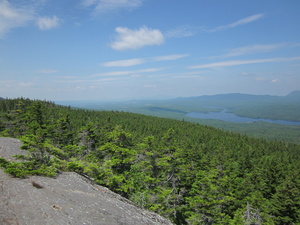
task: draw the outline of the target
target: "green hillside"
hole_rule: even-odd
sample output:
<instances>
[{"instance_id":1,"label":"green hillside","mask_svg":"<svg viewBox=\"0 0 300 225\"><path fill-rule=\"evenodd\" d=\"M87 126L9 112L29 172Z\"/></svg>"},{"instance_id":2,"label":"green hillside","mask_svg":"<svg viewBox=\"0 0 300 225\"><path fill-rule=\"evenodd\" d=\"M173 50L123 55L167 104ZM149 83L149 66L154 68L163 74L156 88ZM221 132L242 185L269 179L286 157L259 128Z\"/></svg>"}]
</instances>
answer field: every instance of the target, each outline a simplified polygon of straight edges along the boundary
<instances>
[{"instance_id":1,"label":"green hillside","mask_svg":"<svg viewBox=\"0 0 300 225\"><path fill-rule=\"evenodd\" d=\"M187 113L196 112L200 113L219 112L221 108L225 108L236 115L242 117L259 118L275 120L300 121L300 91L295 91L285 96L255 95L233 93L235 94L225 94L206 96L180 98L165 100L141 100L118 102L81 101L65 102L60 102L63 104L84 108L98 110L113 110L137 113L141 114L187 121L204 125L212 126L221 129L254 137L261 137L270 140L280 140L300 144L300 125L291 125L271 123L261 121L252 123L236 123L219 120L193 118L186 115Z\"/></svg>"},{"instance_id":2,"label":"green hillside","mask_svg":"<svg viewBox=\"0 0 300 225\"><path fill-rule=\"evenodd\" d=\"M18 157L23 162L9 162L0 158L0 164L6 172L18 177L33 175L56 176L61 171L73 171L91 177L96 182L109 188L134 202L141 207L149 209L169 218L177 224L300 224L300 145L280 141L268 141L189 122L118 111L92 111L56 105L52 102L34 101L27 99L6 99L0 101L0 132L1 136L18 137L24 142L22 148L31 154L27 157Z\"/></svg>"}]
</instances>

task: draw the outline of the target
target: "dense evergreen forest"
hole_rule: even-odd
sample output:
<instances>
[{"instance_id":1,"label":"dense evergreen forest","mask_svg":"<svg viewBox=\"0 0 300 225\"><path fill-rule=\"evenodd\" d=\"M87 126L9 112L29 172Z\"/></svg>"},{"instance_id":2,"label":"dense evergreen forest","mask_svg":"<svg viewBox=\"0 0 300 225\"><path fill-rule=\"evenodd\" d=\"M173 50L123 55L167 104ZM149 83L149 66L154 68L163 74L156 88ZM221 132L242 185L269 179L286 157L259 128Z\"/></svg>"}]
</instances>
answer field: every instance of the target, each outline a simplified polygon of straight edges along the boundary
<instances>
[{"instance_id":1,"label":"dense evergreen forest","mask_svg":"<svg viewBox=\"0 0 300 225\"><path fill-rule=\"evenodd\" d=\"M278 141L267 141L263 139L256 139L243 135L224 131L207 126L176 120L115 111L93 111L60 106L50 102L19 98L17 99L0 99L0 136L21 138L23 144L22 148L30 153L28 156L15 156L22 161L9 162L0 157L0 166L7 172L16 177L25 177L31 175L57 176L60 171L73 171L93 178L96 183L103 185L131 200L141 207L154 211L170 219L177 224L300 224L300 145Z\"/></svg>"},{"instance_id":2,"label":"dense evergreen forest","mask_svg":"<svg viewBox=\"0 0 300 225\"><path fill-rule=\"evenodd\" d=\"M243 117L247 117L257 119L263 119L293 121L300 122L300 91L295 91L285 96L256 95L242 94L237 93L190 97L161 100L131 100L119 102L81 101L65 101L57 102L63 105L95 110L105 110L109 111L114 110L129 112L153 116L182 120L210 126L229 131L247 135L253 137L264 138L270 140L280 140L300 144L300 126L298 125L271 123L262 121L251 122L233 122L223 121L221 116L216 119L208 119L194 118L187 115L190 113L209 113L213 112L217 113L225 109L236 116Z\"/></svg>"}]
</instances>

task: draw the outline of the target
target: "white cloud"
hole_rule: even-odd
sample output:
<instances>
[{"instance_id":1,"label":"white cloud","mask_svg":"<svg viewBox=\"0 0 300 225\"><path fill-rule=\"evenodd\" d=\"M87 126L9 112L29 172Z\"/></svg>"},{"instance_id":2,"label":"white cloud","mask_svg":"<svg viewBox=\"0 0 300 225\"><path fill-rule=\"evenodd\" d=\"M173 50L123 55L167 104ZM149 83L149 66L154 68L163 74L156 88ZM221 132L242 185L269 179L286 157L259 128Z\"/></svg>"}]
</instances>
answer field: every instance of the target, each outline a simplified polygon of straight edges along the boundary
<instances>
[{"instance_id":1,"label":"white cloud","mask_svg":"<svg viewBox=\"0 0 300 225\"><path fill-rule=\"evenodd\" d=\"M182 58L187 57L190 55L188 54L172 54L174 55L159 56L151 58L155 61L165 61L176 60Z\"/></svg>"},{"instance_id":2,"label":"white cloud","mask_svg":"<svg viewBox=\"0 0 300 225\"><path fill-rule=\"evenodd\" d=\"M132 30L128 28L124 27L118 27L115 29L118 34L115 39L116 39L111 45L112 48L116 50L121 50L136 49L141 48L145 46L155 45L159 45L163 44L164 41L164 37L160 30L154 29L149 29L148 27L144 26L137 30Z\"/></svg>"},{"instance_id":3,"label":"white cloud","mask_svg":"<svg viewBox=\"0 0 300 225\"><path fill-rule=\"evenodd\" d=\"M93 5L97 3L97 0L82 0L82 4L81 2L82 5L87 7Z\"/></svg>"},{"instance_id":4,"label":"white cloud","mask_svg":"<svg viewBox=\"0 0 300 225\"><path fill-rule=\"evenodd\" d=\"M233 23L221 26L218 27L207 31L211 32L214 32L228 29L237 27L238 26L247 24L255 21L260 19L264 17L264 14L257 14L250 16L237 21Z\"/></svg>"},{"instance_id":5,"label":"white cloud","mask_svg":"<svg viewBox=\"0 0 300 225\"><path fill-rule=\"evenodd\" d=\"M229 24L217 27L213 29L206 29L202 27L198 26L184 25L178 26L165 32L165 37L170 38L179 38L190 37L195 35L200 32L215 32L232 28L250 23L260 19L264 17L264 14L256 14L251 16L250 16Z\"/></svg>"},{"instance_id":6,"label":"white cloud","mask_svg":"<svg viewBox=\"0 0 300 225\"><path fill-rule=\"evenodd\" d=\"M227 54L217 57L231 57L243 55L251 54L268 52L282 47L286 46L286 44L265 44L267 45L259 44L254 44L256 45L245 46L237 48L231 49Z\"/></svg>"},{"instance_id":7,"label":"white cloud","mask_svg":"<svg viewBox=\"0 0 300 225\"><path fill-rule=\"evenodd\" d=\"M18 8L13 6L6 0L0 0L0 38L3 38L11 29L24 26L29 22L34 19L34 11L30 9L24 8Z\"/></svg>"},{"instance_id":8,"label":"white cloud","mask_svg":"<svg viewBox=\"0 0 300 225\"><path fill-rule=\"evenodd\" d=\"M263 82L274 83L274 84L280 82L280 80L278 79L269 79L262 77L256 77L255 80L259 82Z\"/></svg>"},{"instance_id":9,"label":"white cloud","mask_svg":"<svg viewBox=\"0 0 300 225\"><path fill-rule=\"evenodd\" d=\"M107 67L126 67L138 65L143 64L147 62L150 62L155 61L153 62L162 61L168 61L177 60L189 56L189 54L171 54L173 55L158 56L147 58L138 58L123 60L111 61L103 63L100 65Z\"/></svg>"},{"instance_id":10,"label":"white cloud","mask_svg":"<svg viewBox=\"0 0 300 225\"><path fill-rule=\"evenodd\" d=\"M20 82L18 86L21 87L32 87L34 84L30 82L21 82L21 84Z\"/></svg>"},{"instance_id":11,"label":"white cloud","mask_svg":"<svg viewBox=\"0 0 300 225\"><path fill-rule=\"evenodd\" d=\"M176 75L171 77L175 78L186 79L195 78L199 78L199 76L195 75Z\"/></svg>"},{"instance_id":12,"label":"white cloud","mask_svg":"<svg viewBox=\"0 0 300 225\"><path fill-rule=\"evenodd\" d=\"M142 87L147 88L151 88L149 89L157 88L157 85L149 84L147 84Z\"/></svg>"},{"instance_id":13,"label":"white cloud","mask_svg":"<svg viewBox=\"0 0 300 225\"><path fill-rule=\"evenodd\" d=\"M94 7L94 10L96 14L101 14L109 12L113 12L124 9L134 9L141 6L143 2L143 0L82 0L82 5L86 7Z\"/></svg>"},{"instance_id":14,"label":"white cloud","mask_svg":"<svg viewBox=\"0 0 300 225\"><path fill-rule=\"evenodd\" d=\"M241 75L244 76L254 76L255 74L254 73L242 72Z\"/></svg>"},{"instance_id":15,"label":"white cloud","mask_svg":"<svg viewBox=\"0 0 300 225\"><path fill-rule=\"evenodd\" d=\"M111 76L115 76L130 75L135 75L143 73L147 73L156 72L163 70L163 68L150 68L146 69L139 70L125 71L115 71L104 73L99 74L91 76L94 77Z\"/></svg>"},{"instance_id":16,"label":"white cloud","mask_svg":"<svg viewBox=\"0 0 300 225\"><path fill-rule=\"evenodd\" d=\"M187 25L182 25L177 27L176 27L167 31L165 34L166 37L171 38L181 38L193 36L197 34L200 29L201 28L193 26Z\"/></svg>"},{"instance_id":17,"label":"white cloud","mask_svg":"<svg viewBox=\"0 0 300 225\"><path fill-rule=\"evenodd\" d=\"M145 59L137 58L135 59L122 60L116 61L112 61L101 64L106 67L125 67L137 65L145 63L146 60Z\"/></svg>"},{"instance_id":18,"label":"white cloud","mask_svg":"<svg viewBox=\"0 0 300 225\"><path fill-rule=\"evenodd\" d=\"M262 77L258 77L254 79L257 81L266 81L267 79Z\"/></svg>"},{"instance_id":19,"label":"white cloud","mask_svg":"<svg viewBox=\"0 0 300 225\"><path fill-rule=\"evenodd\" d=\"M144 73L155 72L165 70L162 68L150 68L146 69L138 70L136 72L140 73Z\"/></svg>"},{"instance_id":20,"label":"white cloud","mask_svg":"<svg viewBox=\"0 0 300 225\"><path fill-rule=\"evenodd\" d=\"M38 18L36 22L39 28L39 29L43 30L47 30L55 28L59 26L61 21L57 16L53 16L52 18L50 17L42 17Z\"/></svg>"},{"instance_id":21,"label":"white cloud","mask_svg":"<svg viewBox=\"0 0 300 225\"><path fill-rule=\"evenodd\" d=\"M43 4L43 0L34 2L27 3L27 6L18 6L15 4L13 4L7 0L0 0L0 38L3 38L11 29L19 27L23 27L30 23L35 21L38 27L42 30L50 29L60 26L61 20L57 16L49 17L37 17L35 10L38 8L39 3Z\"/></svg>"},{"instance_id":22,"label":"white cloud","mask_svg":"<svg viewBox=\"0 0 300 225\"><path fill-rule=\"evenodd\" d=\"M294 61L299 61L300 59L300 55L299 57L281 58L269 58L263 59L245 60L239 60L225 61L212 63L206 64L196 65L188 67L190 69L209 68L223 67L241 65L247 64L262 63L275 62Z\"/></svg>"},{"instance_id":23,"label":"white cloud","mask_svg":"<svg viewBox=\"0 0 300 225\"><path fill-rule=\"evenodd\" d=\"M183 74L185 75L200 75L208 73L210 71L196 71L194 72L187 72Z\"/></svg>"},{"instance_id":24,"label":"white cloud","mask_svg":"<svg viewBox=\"0 0 300 225\"><path fill-rule=\"evenodd\" d=\"M36 72L40 73L49 74L55 73L59 72L57 70L49 69L42 69Z\"/></svg>"},{"instance_id":25,"label":"white cloud","mask_svg":"<svg viewBox=\"0 0 300 225\"><path fill-rule=\"evenodd\" d=\"M91 77L95 77L108 76L117 76L128 75L132 73L132 71L115 71L111 72L108 72L94 75Z\"/></svg>"},{"instance_id":26,"label":"white cloud","mask_svg":"<svg viewBox=\"0 0 300 225\"><path fill-rule=\"evenodd\" d=\"M0 90L6 88L10 88L15 86L14 83L16 81L10 80L0 80Z\"/></svg>"},{"instance_id":27,"label":"white cloud","mask_svg":"<svg viewBox=\"0 0 300 225\"><path fill-rule=\"evenodd\" d=\"M104 79L100 79L96 80L96 82L100 82L101 84L101 82L114 81L118 79L115 78L102 78Z\"/></svg>"}]
</instances>

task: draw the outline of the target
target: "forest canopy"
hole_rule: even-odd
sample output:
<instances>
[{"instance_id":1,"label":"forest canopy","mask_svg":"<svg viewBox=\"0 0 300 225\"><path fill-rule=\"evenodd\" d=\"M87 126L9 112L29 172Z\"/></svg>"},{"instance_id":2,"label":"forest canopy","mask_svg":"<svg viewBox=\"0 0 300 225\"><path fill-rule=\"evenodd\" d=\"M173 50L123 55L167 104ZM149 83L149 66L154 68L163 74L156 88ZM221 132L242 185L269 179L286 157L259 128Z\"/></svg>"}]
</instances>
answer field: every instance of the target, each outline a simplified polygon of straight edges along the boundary
<instances>
[{"instance_id":1,"label":"forest canopy","mask_svg":"<svg viewBox=\"0 0 300 225\"><path fill-rule=\"evenodd\" d=\"M91 178L97 183L107 187L134 202L141 207L154 211L170 219L177 224L300 224L300 146L290 143L251 138L245 135L227 132L211 127L175 120L115 111L97 111L78 109L57 105L51 102L18 98L16 99L0 99L0 136L21 138L23 144L21 148L28 152L28 156L15 156L23 161L13 162L0 158L0 166L8 173L16 177L24 177L32 175L55 176L61 171L73 171Z\"/></svg>"}]
</instances>

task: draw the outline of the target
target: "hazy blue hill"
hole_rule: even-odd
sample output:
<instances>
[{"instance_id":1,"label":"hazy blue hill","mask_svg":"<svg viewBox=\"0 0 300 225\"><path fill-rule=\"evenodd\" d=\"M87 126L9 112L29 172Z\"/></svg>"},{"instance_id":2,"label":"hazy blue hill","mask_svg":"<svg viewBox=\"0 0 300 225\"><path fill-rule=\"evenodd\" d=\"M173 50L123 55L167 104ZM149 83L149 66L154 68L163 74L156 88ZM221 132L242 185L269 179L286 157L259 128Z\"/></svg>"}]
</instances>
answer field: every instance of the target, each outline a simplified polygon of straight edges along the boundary
<instances>
[{"instance_id":1,"label":"hazy blue hill","mask_svg":"<svg viewBox=\"0 0 300 225\"><path fill-rule=\"evenodd\" d=\"M218 104L218 106L225 107L231 106L236 104L240 104L248 102L275 102L275 103L293 100L300 100L300 91L294 91L286 96L258 95L235 93L224 94L210 95L197 96L189 97L180 97L171 99L159 100L136 100L118 101L108 102L92 100L90 101L56 101L57 104L65 105L69 105L74 107L78 107L94 109L114 110L118 110L130 109L131 107L150 106L148 110L155 111L159 111L157 107L163 107L165 111L166 106L169 109L176 105L185 106L191 106L196 103L199 106L203 106L212 104ZM189 112L189 110L182 110L181 108L180 113Z\"/></svg>"},{"instance_id":2,"label":"hazy blue hill","mask_svg":"<svg viewBox=\"0 0 300 225\"><path fill-rule=\"evenodd\" d=\"M294 91L289 94L286 96L285 95L285 99L287 99L295 101L299 103L300 103L300 90L296 90L298 91Z\"/></svg>"},{"instance_id":3,"label":"hazy blue hill","mask_svg":"<svg viewBox=\"0 0 300 225\"><path fill-rule=\"evenodd\" d=\"M296 97L300 98L300 90L295 90L297 91L294 91L287 95L286 97Z\"/></svg>"},{"instance_id":4,"label":"hazy blue hill","mask_svg":"<svg viewBox=\"0 0 300 225\"><path fill-rule=\"evenodd\" d=\"M166 108L156 107L149 107L148 110L153 111L164 111L168 112L181 113L186 113L183 111L170 109Z\"/></svg>"},{"instance_id":5,"label":"hazy blue hill","mask_svg":"<svg viewBox=\"0 0 300 225\"><path fill-rule=\"evenodd\" d=\"M161 100L137 100L113 102L87 101L57 102L58 104L67 105L74 107L98 110L108 110L130 112L154 116L159 117L163 117L193 122L216 127L257 137L264 137L270 139L275 139L286 140L299 143L299 126L289 125L283 125L267 123L234 123L222 121L192 118L185 115L189 113L199 113L220 112L224 108L238 116L262 119L300 121L300 91L294 91L285 96L259 95L236 93L198 96L190 97L183 97Z\"/></svg>"},{"instance_id":6,"label":"hazy blue hill","mask_svg":"<svg viewBox=\"0 0 300 225\"><path fill-rule=\"evenodd\" d=\"M285 96L259 95L244 94L238 93L210 95L191 97L179 98L172 100L168 103L172 106L176 104L180 105L185 106L186 111L191 111L188 109L194 109L195 106L202 107L210 106L221 107L225 108L229 110L234 113L244 116L258 118L282 119L291 120L299 120L299 116L296 112L300 109L300 91L295 91Z\"/></svg>"},{"instance_id":7,"label":"hazy blue hill","mask_svg":"<svg viewBox=\"0 0 300 225\"><path fill-rule=\"evenodd\" d=\"M229 93L231 94L226 94L208 95L192 97L181 98L177 98L176 101L232 101L240 102L253 101L272 101L281 99L282 98L278 96L264 95L253 95L249 94L233 93Z\"/></svg>"}]
</instances>

